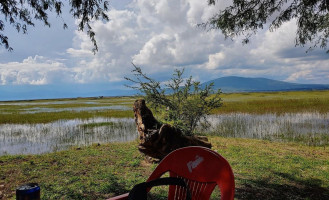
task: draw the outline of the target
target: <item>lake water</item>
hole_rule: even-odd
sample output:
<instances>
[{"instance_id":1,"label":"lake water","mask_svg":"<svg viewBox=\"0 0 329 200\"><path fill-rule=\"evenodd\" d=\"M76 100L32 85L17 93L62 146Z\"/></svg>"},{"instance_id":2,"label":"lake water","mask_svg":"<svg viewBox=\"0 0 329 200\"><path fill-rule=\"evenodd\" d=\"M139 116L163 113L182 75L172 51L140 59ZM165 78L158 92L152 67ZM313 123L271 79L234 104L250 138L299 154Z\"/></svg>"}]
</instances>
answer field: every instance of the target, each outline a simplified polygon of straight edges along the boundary
<instances>
[{"instance_id":1,"label":"lake water","mask_svg":"<svg viewBox=\"0 0 329 200\"><path fill-rule=\"evenodd\" d=\"M117 105L114 105L110 106L104 106L86 107L80 107L62 108L50 108L36 107L25 109L20 113L34 113L51 112L57 112L70 111L75 112L88 111L107 110L123 110L121 111L128 110L132 110L132 108L127 106Z\"/></svg>"},{"instance_id":2,"label":"lake water","mask_svg":"<svg viewBox=\"0 0 329 200\"><path fill-rule=\"evenodd\" d=\"M286 113L282 115L270 114L264 114L260 115L241 113L235 113L209 116L208 120L211 126L206 131L218 135L229 137L253 138L260 139L280 140L289 141L295 141L311 145L329 145L329 113L305 112L307 113Z\"/></svg>"},{"instance_id":3,"label":"lake water","mask_svg":"<svg viewBox=\"0 0 329 200\"><path fill-rule=\"evenodd\" d=\"M137 136L136 126L134 120L130 118L119 119L115 118L93 118L95 119L83 120L79 119L69 120L60 120L52 123L36 124L4 124L0 125L0 155L11 154L38 154L68 149L73 146L83 146L90 145L94 143L122 142L135 140ZM95 126L86 126L89 124L93 124Z\"/></svg>"},{"instance_id":4,"label":"lake water","mask_svg":"<svg viewBox=\"0 0 329 200\"><path fill-rule=\"evenodd\" d=\"M93 118L95 119L83 120L79 119L71 120L62 120L51 123L39 124L6 124L0 125L0 155L11 154L38 154L68 149L73 146L83 146L90 145L95 143L122 142L135 140L138 136L134 119L128 118L121 119L113 118ZM226 137L235 137L265 139L285 141L295 141L310 145L329 145L329 113L325 114L315 113L310 113L288 113L281 115L269 114L257 115L253 114L237 113L214 115L208 117L211 126L206 129L202 128L198 131Z\"/></svg>"}]
</instances>

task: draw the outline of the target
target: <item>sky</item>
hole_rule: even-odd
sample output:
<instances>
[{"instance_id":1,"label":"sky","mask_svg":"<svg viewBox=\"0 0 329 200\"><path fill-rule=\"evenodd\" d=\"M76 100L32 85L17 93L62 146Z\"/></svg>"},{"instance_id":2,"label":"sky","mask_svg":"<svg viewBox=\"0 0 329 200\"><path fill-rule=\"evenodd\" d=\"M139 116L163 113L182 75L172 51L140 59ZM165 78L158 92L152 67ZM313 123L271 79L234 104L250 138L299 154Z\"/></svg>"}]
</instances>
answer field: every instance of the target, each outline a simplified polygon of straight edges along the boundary
<instances>
[{"instance_id":1,"label":"sky","mask_svg":"<svg viewBox=\"0 0 329 200\"><path fill-rule=\"evenodd\" d=\"M38 22L35 27L30 27L27 34L21 34L7 24L5 31L14 50L10 52L0 45L0 100L67 97L84 96L112 96L125 94L125 76L132 77L133 63L141 68L148 75L157 80L162 81L168 80L173 73L174 69L185 69L185 77L193 76L194 80L204 82L226 76L261 77L297 83L329 84L329 55L322 49L317 49L306 53L307 48L295 47L296 19L287 22L274 32L270 32L266 27L253 36L250 43L246 45L242 45L242 38L226 39L220 30L206 30L196 25L205 22L220 9L228 5L226 1L222 0L215 6L207 6L207 0L110 0L111 9L107 13L110 19L108 22L96 21L91 24L94 29L99 50L95 55L91 51L93 46L88 37L85 33L77 31L76 22L70 15L66 5L62 18L50 15L51 29ZM68 24L69 29L62 29L63 21Z\"/></svg>"}]
</instances>

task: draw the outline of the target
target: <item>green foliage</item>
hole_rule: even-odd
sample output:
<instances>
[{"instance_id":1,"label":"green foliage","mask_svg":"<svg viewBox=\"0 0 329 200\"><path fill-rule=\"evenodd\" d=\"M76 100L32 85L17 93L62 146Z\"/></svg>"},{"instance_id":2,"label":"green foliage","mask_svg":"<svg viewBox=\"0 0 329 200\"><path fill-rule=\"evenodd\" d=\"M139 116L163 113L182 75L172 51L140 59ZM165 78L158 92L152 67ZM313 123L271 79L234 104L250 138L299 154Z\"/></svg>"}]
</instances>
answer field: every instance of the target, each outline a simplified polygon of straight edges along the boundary
<instances>
[{"instance_id":1,"label":"green foliage","mask_svg":"<svg viewBox=\"0 0 329 200\"><path fill-rule=\"evenodd\" d=\"M41 21L46 26L50 27L50 24L48 20L48 12L54 12L57 16L61 17L62 9L64 5L64 1L58 0L19 0L21 1L13 0L5 0L0 2L0 14L3 18L1 16L0 23L0 45L5 45L3 46L11 52L12 48L9 44L8 37L1 33L4 31L5 27L3 19L8 22L19 32L27 33L27 26L35 26L34 21ZM78 19L78 30L81 31L87 30L87 33L91 40L94 45L93 52L95 53L98 49L97 44L95 38L95 33L92 29L90 25L90 21L94 19L99 20L97 19L109 20L108 16L104 12L108 10L108 2L101 0L71 0L66 2L68 2L70 7L71 7L70 12L72 14L73 18ZM63 28L67 28L67 25L64 21Z\"/></svg>"},{"instance_id":2,"label":"green foliage","mask_svg":"<svg viewBox=\"0 0 329 200\"><path fill-rule=\"evenodd\" d=\"M150 104L150 106L155 112L165 123L169 123L182 130L187 135L193 134L193 132L201 120L206 121L206 117L212 109L218 108L222 105L220 95L221 94L220 90L216 91L213 90L213 83L202 87L199 82L192 80L192 76L186 79L183 78L184 70L175 70L172 77L165 86L165 88L162 87L161 83L149 77L143 73L141 69L133 64L135 69L133 71L135 79L124 77L133 83L138 86L127 86L138 90L145 96L145 100Z\"/></svg>"},{"instance_id":3,"label":"green foliage","mask_svg":"<svg viewBox=\"0 0 329 200\"><path fill-rule=\"evenodd\" d=\"M272 20L269 29L272 31L279 28L283 23L295 18L297 19L296 46L303 46L308 43L311 43L315 47L319 46L321 48L326 49L329 35L329 0L296 0L292 1L284 0L235 0L232 5L220 11L202 26L208 26L215 29L221 29L226 37L234 37L242 34L246 36L243 42L248 43L251 35L255 34L258 29L263 29L265 24ZM215 5L217 1L213 0L208 0L209 5Z\"/></svg>"}]
</instances>

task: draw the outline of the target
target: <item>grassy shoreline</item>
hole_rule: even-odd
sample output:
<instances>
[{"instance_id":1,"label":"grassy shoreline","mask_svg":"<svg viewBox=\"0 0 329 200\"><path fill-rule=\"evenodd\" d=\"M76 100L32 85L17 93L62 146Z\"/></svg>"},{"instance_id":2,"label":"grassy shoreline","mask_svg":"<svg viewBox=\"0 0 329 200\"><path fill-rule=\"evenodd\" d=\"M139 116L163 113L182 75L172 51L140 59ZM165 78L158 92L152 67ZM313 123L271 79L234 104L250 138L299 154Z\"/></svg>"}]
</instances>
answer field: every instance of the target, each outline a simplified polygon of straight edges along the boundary
<instances>
[{"instance_id":1,"label":"grassy shoreline","mask_svg":"<svg viewBox=\"0 0 329 200\"><path fill-rule=\"evenodd\" d=\"M82 119L89 119L95 117L109 117L122 118L133 117L132 107L135 99L141 97L136 97L119 97L89 98L42 100L22 101L0 102L0 124L4 124L9 123L13 124L36 123L47 123L62 119L73 119L77 118ZM316 112L321 113L329 113L329 91L300 91L296 92L266 92L242 93L222 94L223 106L218 109L213 110L211 114L239 113L260 114L265 114L270 113L280 115L287 113ZM75 111L49 112L26 113L26 110L36 108L47 108L51 109L100 107L105 106L117 106L120 105L132 109L124 110L119 110L103 109L91 111Z\"/></svg>"},{"instance_id":2,"label":"grassy shoreline","mask_svg":"<svg viewBox=\"0 0 329 200\"><path fill-rule=\"evenodd\" d=\"M88 119L100 117L109 118L133 118L133 112L129 110L130 111L103 110L105 111L99 111L87 112L89 111L73 112L68 111L62 112L40 113L26 114L18 113L4 114L0 114L0 124L25 124L46 123L53 122L59 120L82 119Z\"/></svg>"},{"instance_id":3,"label":"grassy shoreline","mask_svg":"<svg viewBox=\"0 0 329 200\"><path fill-rule=\"evenodd\" d=\"M14 199L15 188L22 183L31 182L36 182L40 184L41 188L42 199L103 199L126 192L135 184L145 181L156 165L147 163L137 149L137 141L126 143L112 143L104 145L94 145L82 148L75 148L70 150L40 155L32 155L0 156L0 199ZM218 152L228 160L234 171L236 183L236 199L329 199L329 149L324 147L313 147L292 143L280 143L261 140L249 139L224 138L211 136L210 140L213 145L212 149ZM218 193L214 194L213 199L218 199ZM157 196L161 196L161 192L156 191Z\"/></svg>"}]
</instances>

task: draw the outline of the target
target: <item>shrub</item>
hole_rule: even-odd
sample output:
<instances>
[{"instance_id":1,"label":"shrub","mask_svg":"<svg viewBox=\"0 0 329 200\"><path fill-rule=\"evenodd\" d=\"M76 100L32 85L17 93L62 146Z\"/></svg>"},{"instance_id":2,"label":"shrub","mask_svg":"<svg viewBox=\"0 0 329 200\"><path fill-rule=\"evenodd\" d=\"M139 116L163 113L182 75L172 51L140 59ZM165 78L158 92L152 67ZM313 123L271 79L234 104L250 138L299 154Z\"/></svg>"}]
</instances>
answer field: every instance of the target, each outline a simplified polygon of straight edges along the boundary
<instances>
[{"instance_id":1,"label":"shrub","mask_svg":"<svg viewBox=\"0 0 329 200\"><path fill-rule=\"evenodd\" d=\"M141 68L133 64L134 68L133 72L134 78L125 77L126 80L130 81L133 85L126 86L140 91L149 105L153 112L160 121L170 124L182 130L184 134L191 135L195 133L195 129L202 119L203 123L207 123L206 116L209 115L211 110L219 107L222 105L220 96L221 92L220 90L214 91L213 87L213 83L203 86L198 82L193 80L191 75L187 80L183 78L184 69L180 70L176 69L173 74L172 78L166 84L162 84L158 81L151 78L142 72Z\"/></svg>"}]
</instances>

